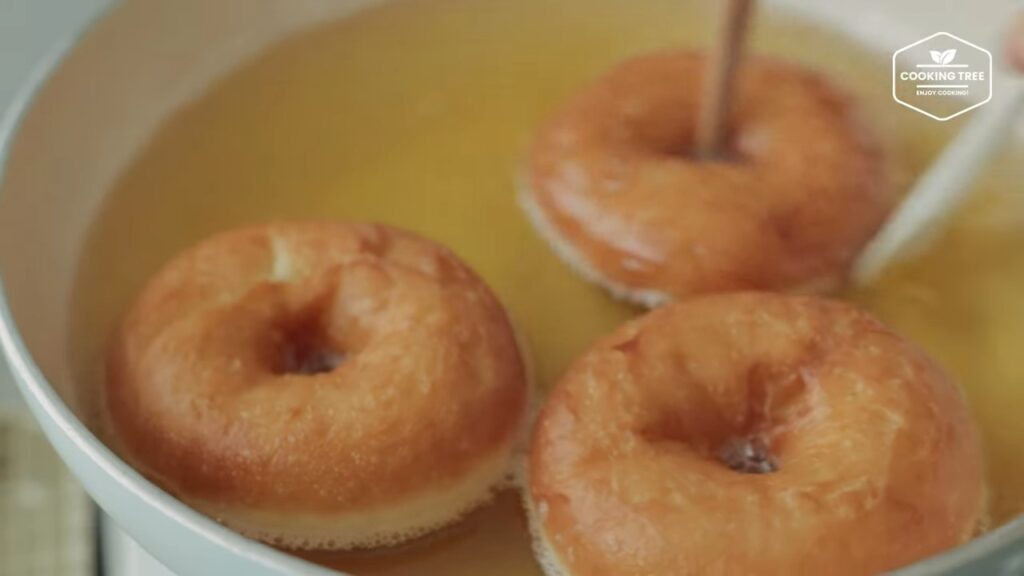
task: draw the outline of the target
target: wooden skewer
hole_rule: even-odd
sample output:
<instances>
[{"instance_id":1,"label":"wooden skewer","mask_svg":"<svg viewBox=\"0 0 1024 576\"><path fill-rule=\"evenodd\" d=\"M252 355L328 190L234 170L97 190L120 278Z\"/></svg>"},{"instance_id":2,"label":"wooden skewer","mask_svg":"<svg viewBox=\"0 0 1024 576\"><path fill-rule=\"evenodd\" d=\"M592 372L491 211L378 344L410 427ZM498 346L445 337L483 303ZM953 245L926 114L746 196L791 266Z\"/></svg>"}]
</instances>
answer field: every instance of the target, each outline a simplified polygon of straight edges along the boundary
<instances>
[{"instance_id":1,"label":"wooden skewer","mask_svg":"<svg viewBox=\"0 0 1024 576\"><path fill-rule=\"evenodd\" d=\"M728 130L728 121L732 107L733 87L737 69L741 60L754 0L728 0L722 16L717 43L709 63L704 82L701 105L698 118L696 150L699 158L709 160L721 157Z\"/></svg>"},{"instance_id":2,"label":"wooden skewer","mask_svg":"<svg viewBox=\"0 0 1024 576\"><path fill-rule=\"evenodd\" d=\"M1011 68L1020 74L1024 74L1024 10L1016 16L1007 36L1005 50L1005 56Z\"/></svg>"}]
</instances>

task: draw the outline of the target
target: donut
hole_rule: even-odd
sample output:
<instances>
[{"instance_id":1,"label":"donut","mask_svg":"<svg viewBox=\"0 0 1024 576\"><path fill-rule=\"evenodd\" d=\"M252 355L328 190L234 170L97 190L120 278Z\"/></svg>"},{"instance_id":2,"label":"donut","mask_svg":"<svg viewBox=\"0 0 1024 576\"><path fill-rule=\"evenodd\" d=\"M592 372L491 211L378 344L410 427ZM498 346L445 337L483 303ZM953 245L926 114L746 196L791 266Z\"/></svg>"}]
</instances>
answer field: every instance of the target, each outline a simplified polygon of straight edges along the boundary
<instances>
[{"instance_id":1,"label":"donut","mask_svg":"<svg viewBox=\"0 0 1024 576\"><path fill-rule=\"evenodd\" d=\"M181 500L246 535L289 548L352 549L397 544L453 522L488 499L510 474L511 459L523 435L528 397L527 372L506 312L484 282L448 249L411 233L380 225L321 222L281 222L220 233L179 254L150 279L120 325L109 348L105 401L112 431L125 459Z\"/></svg>"},{"instance_id":2,"label":"donut","mask_svg":"<svg viewBox=\"0 0 1024 576\"><path fill-rule=\"evenodd\" d=\"M861 123L849 97L818 74L796 65L765 57L748 57L738 75L729 148L718 162L693 158L702 74L708 62L702 54L674 51L637 57L622 64L576 95L537 132L526 162L519 199L530 220L561 257L584 276L626 299L653 307L670 299L721 291L763 290L820 293L835 289L845 281L855 255L881 225L894 203L880 148Z\"/></svg>"},{"instance_id":3,"label":"donut","mask_svg":"<svg viewBox=\"0 0 1024 576\"><path fill-rule=\"evenodd\" d=\"M579 357L556 386L538 418L529 461L527 502L541 557L548 576L799 574L864 575L890 570L956 545L973 536L985 511L980 440L958 387L922 352L865 313L849 305L813 297L750 292L709 295L667 305L620 327Z\"/></svg>"}]
</instances>

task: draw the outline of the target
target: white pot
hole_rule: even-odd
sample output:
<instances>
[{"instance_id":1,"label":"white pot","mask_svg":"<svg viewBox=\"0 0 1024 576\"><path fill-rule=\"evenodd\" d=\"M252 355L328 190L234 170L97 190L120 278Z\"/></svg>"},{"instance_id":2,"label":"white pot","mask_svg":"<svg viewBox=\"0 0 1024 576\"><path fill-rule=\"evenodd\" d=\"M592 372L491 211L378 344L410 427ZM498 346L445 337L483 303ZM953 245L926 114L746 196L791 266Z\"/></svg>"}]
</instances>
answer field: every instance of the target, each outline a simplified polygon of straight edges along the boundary
<instances>
[{"instance_id":1,"label":"white pot","mask_svg":"<svg viewBox=\"0 0 1024 576\"><path fill-rule=\"evenodd\" d=\"M63 54L42 68L0 124L0 164L3 168L0 201L0 341L25 400L55 447L95 500L143 547L177 574L325 574L334 573L240 536L181 504L125 464L84 426L75 413L75 390L66 361L69 298L75 265L88 226L105 192L163 117L180 104L198 94L209 81L281 37L320 20L340 17L371 2L355 0L179 0L160 2L128 2L109 11ZM997 36L1013 7L1009 0L976 0L969 3L926 0L778 0L767 4L795 10L844 30L884 53L939 30L967 37L982 45L998 46ZM968 544L901 572L908 575L959 572L965 574L1024 574L1024 520L1019 520Z\"/></svg>"}]
</instances>

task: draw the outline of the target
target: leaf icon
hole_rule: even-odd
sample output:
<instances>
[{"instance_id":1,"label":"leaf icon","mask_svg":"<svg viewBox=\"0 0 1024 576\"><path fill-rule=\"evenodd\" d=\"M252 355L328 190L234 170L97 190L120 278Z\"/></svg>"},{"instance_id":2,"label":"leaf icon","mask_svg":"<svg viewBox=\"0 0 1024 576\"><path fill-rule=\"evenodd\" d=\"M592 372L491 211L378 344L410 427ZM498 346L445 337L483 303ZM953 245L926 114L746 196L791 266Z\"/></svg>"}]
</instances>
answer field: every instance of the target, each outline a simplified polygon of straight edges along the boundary
<instances>
[{"instance_id":1,"label":"leaf icon","mask_svg":"<svg viewBox=\"0 0 1024 576\"><path fill-rule=\"evenodd\" d=\"M948 49L942 53L941 58L941 64L947 64L951 63L954 59L956 55L957 51L956 49Z\"/></svg>"},{"instance_id":2,"label":"leaf icon","mask_svg":"<svg viewBox=\"0 0 1024 576\"><path fill-rule=\"evenodd\" d=\"M939 51L935 50L931 50L930 53L932 59L934 63L939 64L943 64L943 53Z\"/></svg>"}]
</instances>

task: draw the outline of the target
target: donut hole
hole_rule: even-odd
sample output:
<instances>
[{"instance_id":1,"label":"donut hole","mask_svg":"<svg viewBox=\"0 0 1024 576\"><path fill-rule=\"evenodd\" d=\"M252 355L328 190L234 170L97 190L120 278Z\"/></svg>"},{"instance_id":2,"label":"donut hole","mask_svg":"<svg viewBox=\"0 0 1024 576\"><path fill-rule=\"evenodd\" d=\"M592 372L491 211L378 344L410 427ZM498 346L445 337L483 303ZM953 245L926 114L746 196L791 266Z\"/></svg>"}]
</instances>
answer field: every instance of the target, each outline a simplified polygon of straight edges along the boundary
<instances>
[{"instance_id":1,"label":"donut hole","mask_svg":"<svg viewBox=\"0 0 1024 576\"><path fill-rule=\"evenodd\" d=\"M314 315L305 315L283 325L278 337L275 371L279 374L313 375L332 372L344 362L347 353L331 340L318 317Z\"/></svg>"},{"instance_id":2,"label":"donut hole","mask_svg":"<svg viewBox=\"0 0 1024 576\"><path fill-rule=\"evenodd\" d=\"M716 454L719 460L733 471L746 474L766 474L778 471L779 467L776 457L771 451L770 447L761 437L747 437L733 438L726 442L718 449Z\"/></svg>"},{"instance_id":3,"label":"donut hole","mask_svg":"<svg viewBox=\"0 0 1024 576\"><path fill-rule=\"evenodd\" d=\"M682 449L696 454L714 463L721 464L735 472L746 474L763 474L774 473L780 469L779 458L761 432L753 431L747 427L734 428L716 418L703 419L698 415L691 413L687 419L666 419L642 429L640 436L646 441L655 445L672 447L671 450ZM752 430L763 430L759 426Z\"/></svg>"},{"instance_id":4,"label":"donut hole","mask_svg":"<svg viewBox=\"0 0 1024 576\"><path fill-rule=\"evenodd\" d=\"M295 374L312 375L331 372L343 363L345 355L328 347L316 345L311 345L305 342L297 342L287 349L284 369L285 373Z\"/></svg>"},{"instance_id":5,"label":"donut hole","mask_svg":"<svg viewBox=\"0 0 1024 576\"><path fill-rule=\"evenodd\" d=\"M703 155L698 152L695 139L689 140L685 143L685 147L678 147L673 154L684 157L688 161L704 164L735 165L750 163L754 158L746 144L742 127L734 126L728 128L719 148L713 154Z\"/></svg>"},{"instance_id":6,"label":"donut hole","mask_svg":"<svg viewBox=\"0 0 1024 576\"><path fill-rule=\"evenodd\" d=\"M705 156L700 154L697 149L696 133L691 129L684 132L673 131L663 134L651 134L640 136L641 140L661 157L676 161L691 163L724 165L747 164L754 160L757 143L743 126L733 125L728 128L719 148L714 154Z\"/></svg>"}]
</instances>

